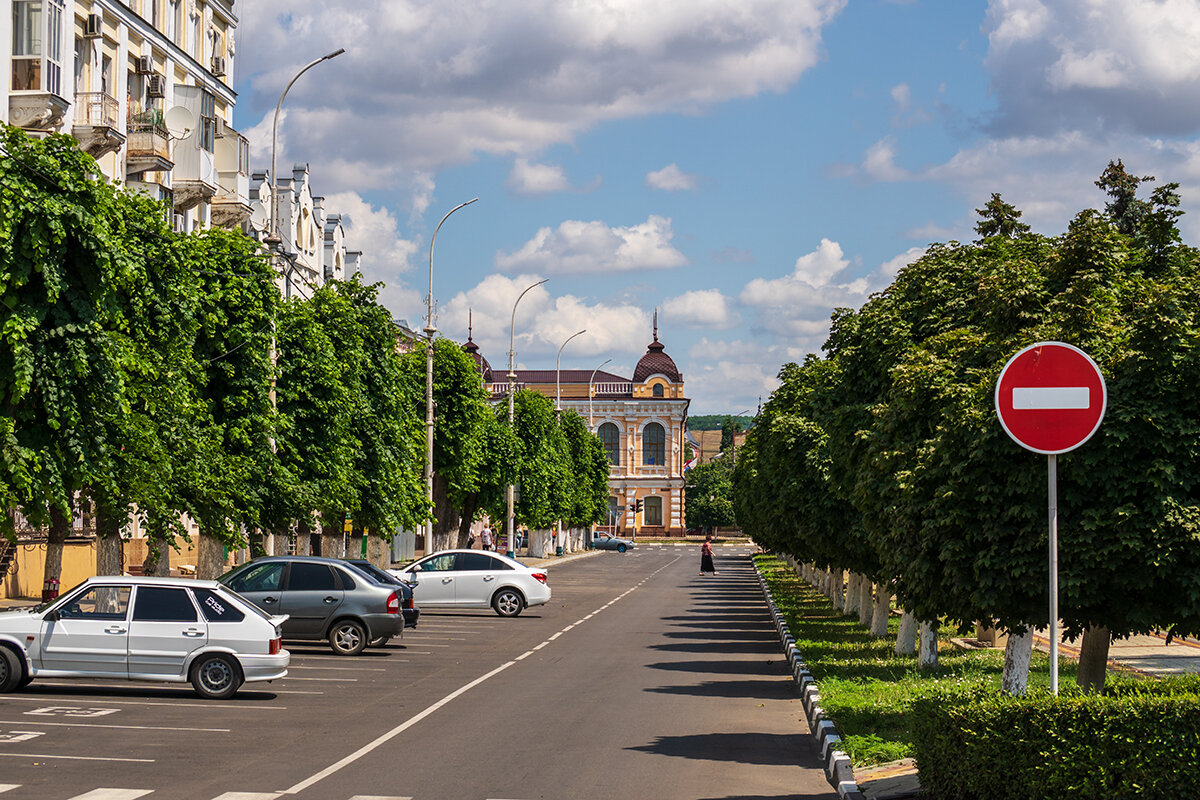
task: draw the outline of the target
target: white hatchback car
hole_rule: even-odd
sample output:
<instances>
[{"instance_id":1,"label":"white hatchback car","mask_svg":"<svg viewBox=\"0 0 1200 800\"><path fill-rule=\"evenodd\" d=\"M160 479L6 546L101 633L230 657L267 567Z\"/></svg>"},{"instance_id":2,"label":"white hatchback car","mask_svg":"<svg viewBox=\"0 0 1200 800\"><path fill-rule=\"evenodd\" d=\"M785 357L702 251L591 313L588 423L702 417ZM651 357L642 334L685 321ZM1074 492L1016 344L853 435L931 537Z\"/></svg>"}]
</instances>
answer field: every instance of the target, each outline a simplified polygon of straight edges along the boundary
<instances>
[{"instance_id":1,"label":"white hatchback car","mask_svg":"<svg viewBox=\"0 0 1200 800\"><path fill-rule=\"evenodd\" d=\"M35 678L116 678L190 684L204 698L223 699L233 696L244 682L285 678L291 655L281 644L281 624L287 617L267 615L243 597L216 582L173 578L102 576L90 578L49 604L0 612L0 693L22 688Z\"/></svg>"},{"instance_id":2,"label":"white hatchback car","mask_svg":"<svg viewBox=\"0 0 1200 800\"><path fill-rule=\"evenodd\" d=\"M552 598L547 573L543 568L530 567L499 553L476 550L447 550L424 557L401 569L389 570L392 574L415 585L414 596L418 606L427 607L493 608L502 617L516 617L525 607L547 603Z\"/></svg>"}]
</instances>

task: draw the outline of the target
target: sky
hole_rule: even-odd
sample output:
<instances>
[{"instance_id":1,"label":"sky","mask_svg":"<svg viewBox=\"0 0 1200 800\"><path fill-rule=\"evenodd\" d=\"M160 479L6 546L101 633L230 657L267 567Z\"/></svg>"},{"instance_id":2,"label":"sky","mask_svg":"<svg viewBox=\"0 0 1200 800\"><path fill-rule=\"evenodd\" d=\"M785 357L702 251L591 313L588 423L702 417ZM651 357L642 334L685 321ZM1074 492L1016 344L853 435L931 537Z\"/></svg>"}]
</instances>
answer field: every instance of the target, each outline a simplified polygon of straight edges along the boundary
<instances>
[{"instance_id":1,"label":"sky","mask_svg":"<svg viewBox=\"0 0 1200 800\"><path fill-rule=\"evenodd\" d=\"M513 305L525 287L547 278L519 302L514 331L517 368L552 369L565 339L586 328L562 350L562 369L603 369L628 378L651 340L653 313L659 311L659 337L683 374L692 414L751 412L771 394L781 365L821 351L835 307L857 308L934 242L975 240L976 210L998 191L1039 234L1059 235L1078 212L1106 202L1094 182L1110 160L1122 159L1131 173L1181 183L1184 241L1200 243L1200 2L1189 0L408 0L237 0L235 124L251 141L252 170L269 169L274 108L287 81L307 62L342 47L347 52L308 71L288 93L280 119L278 164L309 163L315 193L344 221L348 249L362 249L364 278L384 283L380 300L414 329L424 328L431 236L444 214L477 196L442 225L433 252L433 290L439 334L465 342L470 314L474 340L495 368L506 365Z\"/></svg>"}]
</instances>

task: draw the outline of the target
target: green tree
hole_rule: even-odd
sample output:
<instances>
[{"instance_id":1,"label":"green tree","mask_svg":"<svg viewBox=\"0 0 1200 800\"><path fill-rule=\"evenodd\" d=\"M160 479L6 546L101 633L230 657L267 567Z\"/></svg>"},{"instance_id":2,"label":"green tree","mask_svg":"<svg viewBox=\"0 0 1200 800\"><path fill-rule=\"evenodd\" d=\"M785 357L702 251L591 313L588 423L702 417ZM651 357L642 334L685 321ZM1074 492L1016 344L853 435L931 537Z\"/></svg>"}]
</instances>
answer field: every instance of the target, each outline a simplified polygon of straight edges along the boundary
<instances>
[{"instance_id":1,"label":"green tree","mask_svg":"<svg viewBox=\"0 0 1200 800\"><path fill-rule=\"evenodd\" d=\"M724 420L721 427L722 432L719 452L723 453L732 449L735 445L735 438L736 434L741 432L742 428L741 423L731 416L727 415Z\"/></svg>"},{"instance_id":2,"label":"green tree","mask_svg":"<svg viewBox=\"0 0 1200 800\"><path fill-rule=\"evenodd\" d=\"M728 527L736 524L733 500L733 459L728 456L721 456L706 464L697 466L689 470L685 479L685 503L687 528L704 527Z\"/></svg>"},{"instance_id":3,"label":"green tree","mask_svg":"<svg viewBox=\"0 0 1200 800\"><path fill-rule=\"evenodd\" d=\"M1023 213L1012 205L1004 202L999 193L992 193L991 198L983 209L975 209L980 218L973 229L984 239L994 236L1001 236L1007 238L1017 238L1030 233L1030 226L1019 221Z\"/></svg>"}]
</instances>

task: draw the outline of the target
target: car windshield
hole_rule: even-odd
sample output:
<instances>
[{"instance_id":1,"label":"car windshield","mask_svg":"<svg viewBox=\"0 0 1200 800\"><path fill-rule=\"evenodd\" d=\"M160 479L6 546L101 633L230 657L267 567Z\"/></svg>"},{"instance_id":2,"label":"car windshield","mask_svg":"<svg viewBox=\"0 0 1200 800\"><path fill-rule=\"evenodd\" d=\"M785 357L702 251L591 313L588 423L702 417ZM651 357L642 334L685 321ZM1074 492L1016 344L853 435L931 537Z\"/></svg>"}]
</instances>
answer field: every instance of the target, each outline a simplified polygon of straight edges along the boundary
<instances>
[{"instance_id":1,"label":"car windshield","mask_svg":"<svg viewBox=\"0 0 1200 800\"><path fill-rule=\"evenodd\" d=\"M240 602L240 608L244 611L249 611L269 621L271 616L253 603L225 585L220 585L211 590L220 596L226 596L234 598Z\"/></svg>"},{"instance_id":2,"label":"car windshield","mask_svg":"<svg viewBox=\"0 0 1200 800\"><path fill-rule=\"evenodd\" d=\"M398 581L394 577L376 567L368 562L354 561L345 562L353 569L380 584L394 584Z\"/></svg>"}]
</instances>

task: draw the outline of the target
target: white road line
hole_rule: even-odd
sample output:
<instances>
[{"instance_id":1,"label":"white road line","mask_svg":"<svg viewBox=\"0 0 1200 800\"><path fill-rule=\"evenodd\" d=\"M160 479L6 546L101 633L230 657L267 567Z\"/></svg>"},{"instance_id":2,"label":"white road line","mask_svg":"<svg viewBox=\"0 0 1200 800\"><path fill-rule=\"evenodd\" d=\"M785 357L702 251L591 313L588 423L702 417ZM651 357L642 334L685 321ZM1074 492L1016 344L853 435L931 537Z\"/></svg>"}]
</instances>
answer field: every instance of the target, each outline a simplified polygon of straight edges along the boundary
<instances>
[{"instance_id":1,"label":"white road line","mask_svg":"<svg viewBox=\"0 0 1200 800\"><path fill-rule=\"evenodd\" d=\"M17 788L21 788L19 784L0 784L0 793L6 792Z\"/></svg>"},{"instance_id":2,"label":"white road line","mask_svg":"<svg viewBox=\"0 0 1200 800\"><path fill-rule=\"evenodd\" d=\"M275 800L281 795L278 793L264 793L242 792L227 792L213 799L216 800Z\"/></svg>"},{"instance_id":3,"label":"white road line","mask_svg":"<svg viewBox=\"0 0 1200 800\"><path fill-rule=\"evenodd\" d=\"M99 788L81 795L77 795L69 800L135 800L153 792L153 790L125 789L115 788Z\"/></svg>"},{"instance_id":4,"label":"white road line","mask_svg":"<svg viewBox=\"0 0 1200 800\"><path fill-rule=\"evenodd\" d=\"M364 671L385 672L386 670L382 668L354 667L330 667L308 666L300 666L290 665L289 670L297 669L331 671Z\"/></svg>"},{"instance_id":5,"label":"white road line","mask_svg":"<svg viewBox=\"0 0 1200 800\"><path fill-rule=\"evenodd\" d=\"M289 676L283 680L306 681L333 682L358 682L358 679L350 678L329 678L309 677Z\"/></svg>"},{"instance_id":6,"label":"white road line","mask_svg":"<svg viewBox=\"0 0 1200 800\"><path fill-rule=\"evenodd\" d=\"M365 795L355 795L348 800L413 800L413 797L401 797Z\"/></svg>"},{"instance_id":7,"label":"white road line","mask_svg":"<svg viewBox=\"0 0 1200 800\"><path fill-rule=\"evenodd\" d=\"M222 704L206 705L202 703L190 702L136 701L98 699L89 697L86 701L90 704L113 704L136 705L181 707L205 710L251 709L256 710L286 710L287 707L250 704ZM9 695L4 698L7 703L15 701L44 703L47 697L24 697L13 695ZM80 699L68 695L65 699Z\"/></svg>"},{"instance_id":8,"label":"white road line","mask_svg":"<svg viewBox=\"0 0 1200 800\"><path fill-rule=\"evenodd\" d=\"M72 722L50 722L23 720L19 722L13 721L0 720L0 724L17 724L39 726L84 727L136 730L154 730L184 732L231 732L231 729L198 728L192 727L174 727L126 725Z\"/></svg>"},{"instance_id":9,"label":"white road line","mask_svg":"<svg viewBox=\"0 0 1200 800\"><path fill-rule=\"evenodd\" d=\"M108 757L68 756L67 755L47 754L4 753L0 751L0 756L35 759L83 760L88 761L121 762L148 763L154 763L155 759L140 759Z\"/></svg>"}]
</instances>

